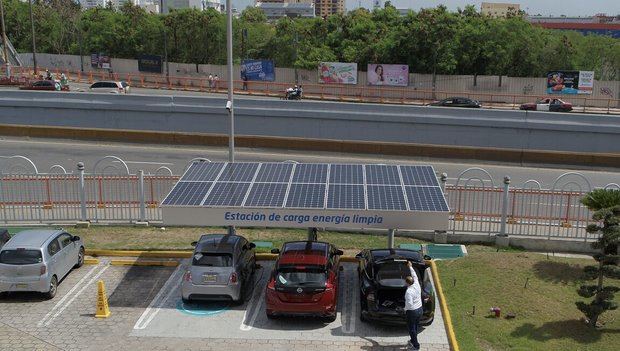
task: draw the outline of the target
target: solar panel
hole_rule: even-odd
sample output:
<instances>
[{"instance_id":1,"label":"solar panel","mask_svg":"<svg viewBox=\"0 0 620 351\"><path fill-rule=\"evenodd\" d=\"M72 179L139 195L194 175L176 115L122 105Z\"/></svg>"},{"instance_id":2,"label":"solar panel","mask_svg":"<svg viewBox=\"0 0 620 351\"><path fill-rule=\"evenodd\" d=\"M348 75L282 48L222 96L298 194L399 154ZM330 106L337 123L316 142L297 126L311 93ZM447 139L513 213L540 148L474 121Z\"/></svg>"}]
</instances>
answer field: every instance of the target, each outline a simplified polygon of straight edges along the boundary
<instances>
[{"instance_id":1,"label":"solar panel","mask_svg":"<svg viewBox=\"0 0 620 351\"><path fill-rule=\"evenodd\" d=\"M400 178L398 172L398 167L394 165L366 165L366 184L387 185L400 185L401 183Z\"/></svg>"},{"instance_id":2,"label":"solar panel","mask_svg":"<svg viewBox=\"0 0 620 351\"><path fill-rule=\"evenodd\" d=\"M293 164L289 163L284 164L280 163L263 163L261 167L255 180L255 182L282 182L287 183L289 182L291 173L293 169Z\"/></svg>"},{"instance_id":3,"label":"solar panel","mask_svg":"<svg viewBox=\"0 0 620 351\"><path fill-rule=\"evenodd\" d=\"M404 185L432 186L439 186L436 176L432 167L428 166L400 166L402 176Z\"/></svg>"},{"instance_id":4,"label":"solar panel","mask_svg":"<svg viewBox=\"0 0 620 351\"><path fill-rule=\"evenodd\" d=\"M286 204L286 208L323 208L325 200L325 184L291 184L290 187Z\"/></svg>"},{"instance_id":5,"label":"solar panel","mask_svg":"<svg viewBox=\"0 0 620 351\"><path fill-rule=\"evenodd\" d=\"M179 182L172 190L162 203L162 205L171 205L194 206L199 206L204 197L210 189L212 182Z\"/></svg>"},{"instance_id":6,"label":"solar panel","mask_svg":"<svg viewBox=\"0 0 620 351\"><path fill-rule=\"evenodd\" d=\"M379 210L401 210L403 211L407 210L406 204L402 188L401 186L391 186L367 185L368 209Z\"/></svg>"},{"instance_id":7,"label":"solar panel","mask_svg":"<svg viewBox=\"0 0 620 351\"><path fill-rule=\"evenodd\" d=\"M350 185L330 184L329 188L327 204L327 208L332 209L365 209L365 204L364 185Z\"/></svg>"},{"instance_id":8,"label":"solar panel","mask_svg":"<svg viewBox=\"0 0 620 351\"><path fill-rule=\"evenodd\" d=\"M283 206L288 184L286 183L254 183L244 204L245 207L281 207Z\"/></svg>"},{"instance_id":9,"label":"solar panel","mask_svg":"<svg viewBox=\"0 0 620 351\"><path fill-rule=\"evenodd\" d=\"M327 174L328 164L297 164L295 168L295 172L293 178L293 183L325 183L327 179Z\"/></svg>"},{"instance_id":10,"label":"solar panel","mask_svg":"<svg viewBox=\"0 0 620 351\"><path fill-rule=\"evenodd\" d=\"M362 165L353 165L333 164L330 168L330 184L364 184L364 171Z\"/></svg>"},{"instance_id":11,"label":"solar panel","mask_svg":"<svg viewBox=\"0 0 620 351\"><path fill-rule=\"evenodd\" d=\"M222 181L243 182L251 182L253 179L259 164L255 163L228 163L218 179L218 181Z\"/></svg>"},{"instance_id":12,"label":"solar panel","mask_svg":"<svg viewBox=\"0 0 620 351\"><path fill-rule=\"evenodd\" d=\"M183 181L214 181L221 170L224 167L225 163L215 163L203 161L204 162L195 162L191 165L183 176L180 180Z\"/></svg>"},{"instance_id":13,"label":"solar panel","mask_svg":"<svg viewBox=\"0 0 620 351\"><path fill-rule=\"evenodd\" d=\"M218 182L214 184L213 188L205 200L203 205L206 206L227 207L231 206L238 207L242 205L246 193L251 183L229 182Z\"/></svg>"},{"instance_id":14,"label":"solar panel","mask_svg":"<svg viewBox=\"0 0 620 351\"><path fill-rule=\"evenodd\" d=\"M410 186L406 186L405 189L410 210L417 211L448 211L448 207L440 187L429 187L425 186L421 187Z\"/></svg>"}]
</instances>

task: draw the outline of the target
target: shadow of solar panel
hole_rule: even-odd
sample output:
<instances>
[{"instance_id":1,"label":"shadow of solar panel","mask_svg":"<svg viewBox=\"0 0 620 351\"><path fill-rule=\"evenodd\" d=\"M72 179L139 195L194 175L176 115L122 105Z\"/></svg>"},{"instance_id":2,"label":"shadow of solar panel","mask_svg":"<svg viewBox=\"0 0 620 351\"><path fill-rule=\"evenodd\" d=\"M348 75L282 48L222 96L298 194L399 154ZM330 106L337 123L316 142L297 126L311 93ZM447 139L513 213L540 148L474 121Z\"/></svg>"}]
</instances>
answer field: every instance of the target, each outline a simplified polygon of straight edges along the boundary
<instances>
[{"instance_id":1,"label":"shadow of solar panel","mask_svg":"<svg viewBox=\"0 0 620 351\"><path fill-rule=\"evenodd\" d=\"M259 164L257 163L229 163L222 172L219 178L218 177L218 182L251 182L253 179Z\"/></svg>"},{"instance_id":2,"label":"shadow of solar panel","mask_svg":"<svg viewBox=\"0 0 620 351\"><path fill-rule=\"evenodd\" d=\"M401 185L400 178L398 172L398 167L394 165L365 165L366 175L366 184L387 185Z\"/></svg>"},{"instance_id":3,"label":"shadow of solar panel","mask_svg":"<svg viewBox=\"0 0 620 351\"><path fill-rule=\"evenodd\" d=\"M377 210L407 210L403 191L401 186L393 186L367 185L368 209Z\"/></svg>"},{"instance_id":4,"label":"shadow of solar panel","mask_svg":"<svg viewBox=\"0 0 620 351\"><path fill-rule=\"evenodd\" d=\"M246 207L281 207L283 206L288 184L284 183L254 183L243 206Z\"/></svg>"},{"instance_id":5,"label":"shadow of solar panel","mask_svg":"<svg viewBox=\"0 0 620 351\"><path fill-rule=\"evenodd\" d=\"M329 180L330 184L364 184L363 165L354 165L332 164L330 168L330 176Z\"/></svg>"},{"instance_id":6,"label":"shadow of solar panel","mask_svg":"<svg viewBox=\"0 0 620 351\"><path fill-rule=\"evenodd\" d=\"M400 166L401 173L403 178L403 185L412 185L435 186L439 186L437 179L432 167L428 166Z\"/></svg>"},{"instance_id":7,"label":"shadow of solar panel","mask_svg":"<svg viewBox=\"0 0 620 351\"><path fill-rule=\"evenodd\" d=\"M328 164L297 164L294 173L292 183L326 183L327 178L327 174Z\"/></svg>"},{"instance_id":8,"label":"shadow of solar panel","mask_svg":"<svg viewBox=\"0 0 620 351\"><path fill-rule=\"evenodd\" d=\"M174 187L162 203L162 205L169 205L198 206L201 202L209 190L213 182L179 182Z\"/></svg>"},{"instance_id":9,"label":"shadow of solar panel","mask_svg":"<svg viewBox=\"0 0 620 351\"><path fill-rule=\"evenodd\" d=\"M328 193L327 208L332 209L365 209L364 185L348 185L330 184Z\"/></svg>"},{"instance_id":10,"label":"shadow of solar panel","mask_svg":"<svg viewBox=\"0 0 620 351\"><path fill-rule=\"evenodd\" d=\"M439 187L431 187L423 186L419 187L411 186L406 186L405 189L410 210L415 211L439 211L444 212L449 210L442 192Z\"/></svg>"},{"instance_id":11,"label":"shadow of solar panel","mask_svg":"<svg viewBox=\"0 0 620 351\"><path fill-rule=\"evenodd\" d=\"M293 169L293 164L289 163L263 163L261 167L258 172L255 182L280 182L287 183L289 182L291 173Z\"/></svg>"},{"instance_id":12,"label":"shadow of solar panel","mask_svg":"<svg viewBox=\"0 0 620 351\"><path fill-rule=\"evenodd\" d=\"M325 184L291 184L288 195L286 205L287 208L324 208L325 196L325 191L326 187Z\"/></svg>"},{"instance_id":13,"label":"shadow of solar panel","mask_svg":"<svg viewBox=\"0 0 620 351\"><path fill-rule=\"evenodd\" d=\"M188 169L181 179L181 181L214 181L221 170L224 166L224 163L217 163L204 161L202 162L194 162Z\"/></svg>"},{"instance_id":14,"label":"shadow of solar panel","mask_svg":"<svg viewBox=\"0 0 620 351\"><path fill-rule=\"evenodd\" d=\"M242 205L246 193L251 183L225 182L218 182L214 184L213 188L205 200L203 206L224 207L232 206L239 207Z\"/></svg>"}]
</instances>

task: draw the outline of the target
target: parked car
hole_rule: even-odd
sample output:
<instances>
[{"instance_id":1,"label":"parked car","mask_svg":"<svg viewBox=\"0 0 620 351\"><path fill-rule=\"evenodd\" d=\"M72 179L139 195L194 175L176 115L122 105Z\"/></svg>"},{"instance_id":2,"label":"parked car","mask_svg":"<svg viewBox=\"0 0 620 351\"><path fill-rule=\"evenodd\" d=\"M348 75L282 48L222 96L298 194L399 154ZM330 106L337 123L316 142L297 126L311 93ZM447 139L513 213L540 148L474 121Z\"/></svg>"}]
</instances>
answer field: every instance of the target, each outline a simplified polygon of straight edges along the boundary
<instances>
[{"instance_id":1,"label":"parked car","mask_svg":"<svg viewBox=\"0 0 620 351\"><path fill-rule=\"evenodd\" d=\"M246 289L251 289L256 268L255 245L242 236L222 234L207 234L201 236L198 242L191 243L195 247L191 265L184 275L181 288L183 302L187 303L196 300L220 300L233 301L239 303L243 302Z\"/></svg>"},{"instance_id":2,"label":"parked car","mask_svg":"<svg viewBox=\"0 0 620 351\"><path fill-rule=\"evenodd\" d=\"M282 315L310 315L324 317L328 321L334 321L337 316L337 307L340 265L340 256L344 254L334 246L326 242L308 241L285 242L281 250L273 249L272 253L279 254L266 288L266 314L269 319Z\"/></svg>"},{"instance_id":3,"label":"parked car","mask_svg":"<svg viewBox=\"0 0 620 351\"><path fill-rule=\"evenodd\" d=\"M434 318L435 304L435 296L431 281L431 271L425 262L422 254L418 251L403 249L378 249L370 250L366 249L355 255L359 263L358 271L359 277L361 311L360 316L361 321L375 320L380 322L396 324L406 323L405 312L405 293L407 286L405 278L411 274L406 262L411 262L421 286L423 298L423 316L420 322L423 326L431 324Z\"/></svg>"},{"instance_id":4,"label":"parked car","mask_svg":"<svg viewBox=\"0 0 620 351\"><path fill-rule=\"evenodd\" d=\"M479 101L467 98L461 97L450 97L445 99L428 104L428 106L452 107L473 108L481 108L481 104Z\"/></svg>"},{"instance_id":5,"label":"parked car","mask_svg":"<svg viewBox=\"0 0 620 351\"><path fill-rule=\"evenodd\" d=\"M127 94L130 92L130 87L128 83L124 81L100 81L92 84L89 88L90 91L95 92L104 92L118 94L122 93Z\"/></svg>"},{"instance_id":6,"label":"parked car","mask_svg":"<svg viewBox=\"0 0 620 351\"><path fill-rule=\"evenodd\" d=\"M572 111L572 104L564 101L560 99L553 98L540 98L537 102L533 103L526 103L521 105L520 108L522 110L543 111L560 112L568 112Z\"/></svg>"},{"instance_id":7,"label":"parked car","mask_svg":"<svg viewBox=\"0 0 620 351\"><path fill-rule=\"evenodd\" d=\"M25 85L19 87L20 90L29 90L50 91L69 91L69 85L61 85L60 81L48 80L36 80L38 81L33 81Z\"/></svg>"},{"instance_id":8,"label":"parked car","mask_svg":"<svg viewBox=\"0 0 620 351\"><path fill-rule=\"evenodd\" d=\"M50 299L56 295L58 284L74 267L81 267L84 262L84 244L79 236L74 236L63 230L30 230L22 231L13 236L0 250L0 293L6 292L29 291L40 292Z\"/></svg>"}]
</instances>

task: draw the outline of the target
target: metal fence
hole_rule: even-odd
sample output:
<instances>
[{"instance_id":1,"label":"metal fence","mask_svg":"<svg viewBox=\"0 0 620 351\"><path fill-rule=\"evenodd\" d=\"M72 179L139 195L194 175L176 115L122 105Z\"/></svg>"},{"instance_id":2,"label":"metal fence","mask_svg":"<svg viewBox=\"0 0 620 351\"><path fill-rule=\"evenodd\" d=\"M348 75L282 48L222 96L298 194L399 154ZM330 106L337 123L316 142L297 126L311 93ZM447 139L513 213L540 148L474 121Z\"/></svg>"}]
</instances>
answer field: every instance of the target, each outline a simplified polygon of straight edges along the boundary
<instances>
[{"instance_id":1,"label":"metal fence","mask_svg":"<svg viewBox=\"0 0 620 351\"><path fill-rule=\"evenodd\" d=\"M98 160L88 172L80 162L75 171L68 171L60 165L54 165L46 172L40 172L32 161L22 156L0 157L0 223L56 223L82 221L111 223L162 222L159 205L179 177L166 167L161 167L151 174L145 174L142 170L133 175L124 161L116 156L107 156ZM530 180L515 186L507 176L500 184L483 168L469 168L458 175L454 184L447 184L447 175L442 175L441 180L451 211L450 220L450 232L455 233L507 234L524 236L586 240L597 238L586 233L585 228L591 221L591 213L579 200L592 189L589 179L577 172L566 173L557 178L550 188L545 189L538 180ZM606 188L620 189L620 185L611 182Z\"/></svg>"}]
</instances>

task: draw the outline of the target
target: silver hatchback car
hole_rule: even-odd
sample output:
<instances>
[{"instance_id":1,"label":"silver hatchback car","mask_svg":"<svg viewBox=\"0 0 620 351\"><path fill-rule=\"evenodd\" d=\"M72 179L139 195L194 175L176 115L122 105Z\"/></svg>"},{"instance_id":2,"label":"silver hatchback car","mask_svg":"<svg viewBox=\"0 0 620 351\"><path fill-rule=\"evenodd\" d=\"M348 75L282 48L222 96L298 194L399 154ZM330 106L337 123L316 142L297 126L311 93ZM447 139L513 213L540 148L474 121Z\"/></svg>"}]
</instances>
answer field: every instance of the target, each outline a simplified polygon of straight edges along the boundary
<instances>
[{"instance_id":1,"label":"silver hatchback car","mask_svg":"<svg viewBox=\"0 0 620 351\"><path fill-rule=\"evenodd\" d=\"M201 236L198 242L192 243L195 247L191 265L184 275L181 288L183 302L190 302L194 300L224 300L243 303L246 289L251 289L256 267L255 246L242 236L221 234L208 234Z\"/></svg>"},{"instance_id":2,"label":"silver hatchback car","mask_svg":"<svg viewBox=\"0 0 620 351\"><path fill-rule=\"evenodd\" d=\"M18 233L9 240L0 250L0 293L8 292L31 291L44 293L46 297L51 299L56 295L58 283L70 272L73 267L81 267L84 262L84 245L80 237L72 235L63 230L27 230Z\"/></svg>"}]
</instances>

